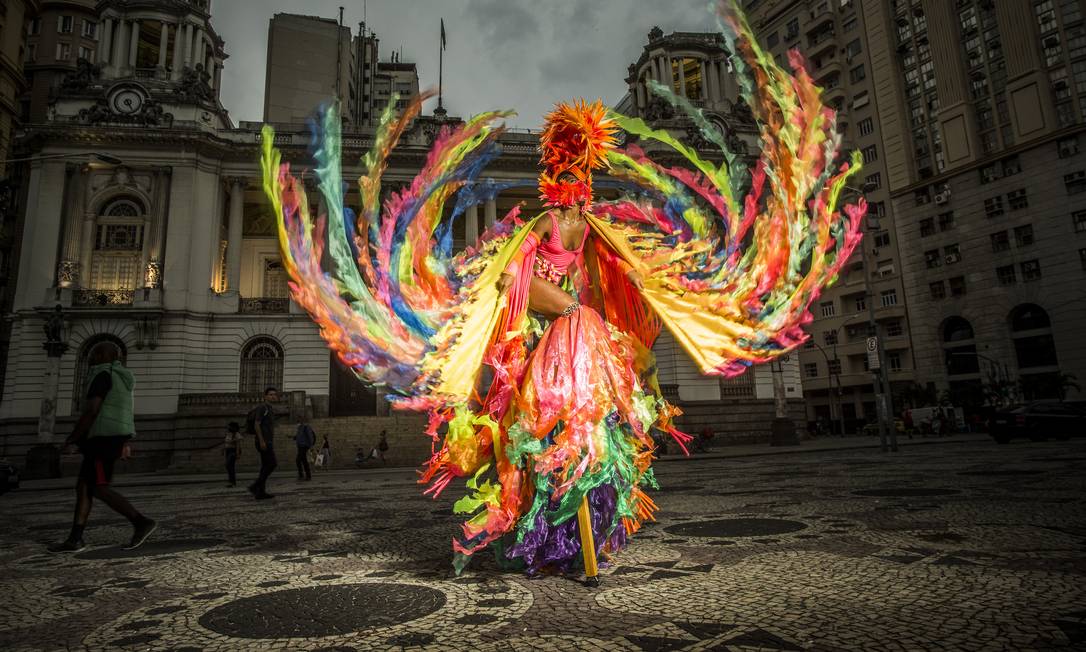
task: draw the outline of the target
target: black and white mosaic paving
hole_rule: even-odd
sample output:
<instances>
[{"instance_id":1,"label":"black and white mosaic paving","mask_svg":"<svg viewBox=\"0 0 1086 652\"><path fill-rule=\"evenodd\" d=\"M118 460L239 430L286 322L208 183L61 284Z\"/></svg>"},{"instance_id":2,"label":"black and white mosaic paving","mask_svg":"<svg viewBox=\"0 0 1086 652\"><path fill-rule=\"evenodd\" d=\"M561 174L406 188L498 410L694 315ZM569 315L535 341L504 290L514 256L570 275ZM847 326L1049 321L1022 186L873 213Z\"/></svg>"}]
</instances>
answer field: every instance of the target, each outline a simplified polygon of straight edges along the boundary
<instances>
[{"instance_id":1,"label":"black and white mosaic paving","mask_svg":"<svg viewBox=\"0 0 1086 652\"><path fill-rule=\"evenodd\" d=\"M98 505L86 534L89 549L72 556L49 556L43 547L64 535L71 505L67 491L23 490L1 496L0 650L149 650L164 651L303 650L1013 650L1086 649L1086 442L1018 443L1006 446L977 442L904 447L894 456L868 450L782 453L757 457L666 461L657 465L659 514L602 571L602 587L593 589L568 576L527 577L500 569L491 555L481 555L459 578L451 572L450 542L459 522L450 514L455 491L434 501L420 495L411 470L335 472L298 485L287 473L272 477L276 500L255 503L244 490L223 490L220 481L125 488L133 502L162 522L159 530L141 550L123 551L129 526Z\"/></svg>"}]
</instances>

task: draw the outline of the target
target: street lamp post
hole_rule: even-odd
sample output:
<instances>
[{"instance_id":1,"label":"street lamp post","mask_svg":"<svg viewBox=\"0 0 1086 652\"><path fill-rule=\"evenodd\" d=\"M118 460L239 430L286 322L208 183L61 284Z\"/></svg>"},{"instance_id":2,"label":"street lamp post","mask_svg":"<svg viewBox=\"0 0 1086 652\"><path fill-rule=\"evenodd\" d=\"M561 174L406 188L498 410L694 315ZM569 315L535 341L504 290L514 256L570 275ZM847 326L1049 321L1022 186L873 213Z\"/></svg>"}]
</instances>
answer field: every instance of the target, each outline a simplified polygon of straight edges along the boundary
<instances>
[{"instance_id":1,"label":"street lamp post","mask_svg":"<svg viewBox=\"0 0 1086 652\"><path fill-rule=\"evenodd\" d=\"M844 424L841 397L840 373L829 372L830 366L830 358L822 347L815 340L812 334L810 341L819 351L823 356L827 364L827 371L830 375L832 389L830 394L831 400L831 412L836 405L836 422L838 427L839 435L844 436ZM833 345L833 350L834 360L839 360L836 349L837 346L836 341Z\"/></svg>"},{"instance_id":2,"label":"street lamp post","mask_svg":"<svg viewBox=\"0 0 1086 652\"><path fill-rule=\"evenodd\" d=\"M871 267L866 243L861 242L864 277L865 299L868 311L868 324L869 336L868 341L869 367L871 372L876 401L876 409L879 425L881 447L883 452L898 450L895 424L893 418L893 403L885 361L885 355L879 325L875 317L874 296L871 281ZM880 227L877 219L869 217L865 221L865 231L874 232ZM871 188L866 183L863 190L846 186L846 189L861 196Z\"/></svg>"}]
</instances>

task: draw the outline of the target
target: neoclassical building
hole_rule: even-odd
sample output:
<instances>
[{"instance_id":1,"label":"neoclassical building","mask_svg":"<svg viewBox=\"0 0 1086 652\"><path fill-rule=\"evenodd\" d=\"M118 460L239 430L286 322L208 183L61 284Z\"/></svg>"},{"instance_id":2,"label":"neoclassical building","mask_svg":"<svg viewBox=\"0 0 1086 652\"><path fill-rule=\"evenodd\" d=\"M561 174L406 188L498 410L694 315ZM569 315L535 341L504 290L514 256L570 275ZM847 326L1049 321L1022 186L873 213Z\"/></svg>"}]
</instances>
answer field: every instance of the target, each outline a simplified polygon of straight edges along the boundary
<instances>
[{"instance_id":1,"label":"neoclassical building","mask_svg":"<svg viewBox=\"0 0 1086 652\"><path fill-rule=\"evenodd\" d=\"M283 389L295 414L306 409L318 418L380 415L387 407L334 359L311 322L289 299L287 281L279 256L275 222L261 188L259 123L232 124L219 100L219 71L226 52L210 21L206 2L119 1L98 3L103 58L81 61L58 81L43 118L29 125L19 147L35 159L29 168L17 287L10 315L12 335L0 415L0 454L17 455L34 441L50 362L43 348L43 325L58 305L64 315L67 350L60 358L55 413L62 422L78 414L89 350L99 341L115 342L137 378L137 416L161 467L181 450L215 443L224 420L238 418L267 385ZM768 367L732 381L702 378L674 342L665 337L658 348L661 380L673 397L691 408L691 425L723 423L727 415L738 415L744 437L767 433L772 413L772 383ZM537 174L537 134L517 132L502 135L503 153L484 175L512 185L496 199L468 211L453 233L461 247L518 204L528 215L540 208L534 181ZM689 95L703 93L703 104L730 137L751 140L757 135L729 89L719 44L685 34L675 45L702 43L704 57L678 88ZM445 119L426 116L418 118L393 155L384 179L389 189L410 181L422 166L429 147ZM642 73L659 65L646 57L634 67L627 109L698 143L688 125L653 102L636 100ZM343 158L348 205L357 205L357 162L372 143L371 126L345 132ZM288 161L302 169L310 164L305 126L282 126L274 139ZM786 366L788 397L798 399L801 393L794 363ZM682 50L684 62L702 50Z\"/></svg>"}]
</instances>

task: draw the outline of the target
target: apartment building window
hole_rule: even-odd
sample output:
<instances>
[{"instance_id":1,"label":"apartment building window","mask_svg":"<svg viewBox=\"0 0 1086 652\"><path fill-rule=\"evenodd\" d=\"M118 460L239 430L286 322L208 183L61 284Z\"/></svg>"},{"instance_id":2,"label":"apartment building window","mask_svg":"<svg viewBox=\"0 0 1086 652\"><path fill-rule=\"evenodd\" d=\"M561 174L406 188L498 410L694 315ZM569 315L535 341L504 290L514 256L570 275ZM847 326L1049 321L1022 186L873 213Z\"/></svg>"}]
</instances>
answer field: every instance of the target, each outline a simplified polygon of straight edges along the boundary
<instances>
[{"instance_id":1,"label":"apartment building window","mask_svg":"<svg viewBox=\"0 0 1086 652\"><path fill-rule=\"evenodd\" d=\"M891 242L890 233L887 231L880 231L875 234L873 239L875 248L889 247Z\"/></svg>"},{"instance_id":2,"label":"apartment building window","mask_svg":"<svg viewBox=\"0 0 1086 652\"><path fill-rule=\"evenodd\" d=\"M869 94L866 90L858 93L853 97L851 105L853 110L859 109L868 105L870 100Z\"/></svg>"},{"instance_id":3,"label":"apartment building window","mask_svg":"<svg viewBox=\"0 0 1086 652\"><path fill-rule=\"evenodd\" d=\"M1078 194L1086 191L1086 171L1078 171L1076 172L1064 175L1064 181L1067 194Z\"/></svg>"},{"instance_id":4,"label":"apartment building window","mask_svg":"<svg viewBox=\"0 0 1086 652\"><path fill-rule=\"evenodd\" d=\"M25 62L30 63L34 63L37 59L37 44L28 44L25 57Z\"/></svg>"},{"instance_id":5,"label":"apartment building window","mask_svg":"<svg viewBox=\"0 0 1086 652\"><path fill-rule=\"evenodd\" d=\"M958 244L953 244L943 247L944 259L947 265L955 264L961 261L960 248Z\"/></svg>"},{"instance_id":6,"label":"apartment building window","mask_svg":"<svg viewBox=\"0 0 1086 652\"><path fill-rule=\"evenodd\" d=\"M875 145L871 145L862 149L862 155L864 163L870 164L878 159L877 147Z\"/></svg>"},{"instance_id":7,"label":"apartment building window","mask_svg":"<svg viewBox=\"0 0 1086 652\"><path fill-rule=\"evenodd\" d=\"M823 318L831 317L835 315L835 307L833 301L829 301L825 302L820 302L820 313Z\"/></svg>"},{"instance_id":8,"label":"apartment building window","mask_svg":"<svg viewBox=\"0 0 1086 652\"><path fill-rule=\"evenodd\" d=\"M1034 5L1034 9L1041 34L1053 31L1057 28L1056 14L1054 9L1052 0L1043 0Z\"/></svg>"},{"instance_id":9,"label":"apartment building window","mask_svg":"<svg viewBox=\"0 0 1086 652\"><path fill-rule=\"evenodd\" d=\"M914 128L923 127L926 123L926 115L922 104L919 98L910 100L909 111L910 109L911 126Z\"/></svg>"},{"instance_id":10,"label":"apartment building window","mask_svg":"<svg viewBox=\"0 0 1086 652\"><path fill-rule=\"evenodd\" d=\"M868 207L867 215L870 216L884 217L886 214L885 203L880 201L881 202L869 202Z\"/></svg>"},{"instance_id":11,"label":"apartment building window","mask_svg":"<svg viewBox=\"0 0 1086 652\"><path fill-rule=\"evenodd\" d=\"M1017 281L1015 269L1014 265L1007 265L996 268L997 280L1001 286L1007 286L1016 284Z\"/></svg>"},{"instance_id":12,"label":"apartment building window","mask_svg":"<svg viewBox=\"0 0 1086 652\"><path fill-rule=\"evenodd\" d=\"M865 66L862 64L850 70L850 82L854 84L859 82L866 78Z\"/></svg>"},{"instance_id":13,"label":"apartment building window","mask_svg":"<svg viewBox=\"0 0 1086 652\"><path fill-rule=\"evenodd\" d=\"M865 296L860 296L856 298L854 303L856 312L861 312L867 309Z\"/></svg>"},{"instance_id":14,"label":"apartment building window","mask_svg":"<svg viewBox=\"0 0 1086 652\"><path fill-rule=\"evenodd\" d=\"M1061 0L1061 11L1065 23L1070 23L1081 19L1081 13L1077 0Z\"/></svg>"},{"instance_id":15,"label":"apartment building window","mask_svg":"<svg viewBox=\"0 0 1086 652\"><path fill-rule=\"evenodd\" d=\"M1057 141L1057 149L1059 158L1069 158L1079 154L1079 146L1077 136L1071 136Z\"/></svg>"},{"instance_id":16,"label":"apartment building window","mask_svg":"<svg viewBox=\"0 0 1086 652\"><path fill-rule=\"evenodd\" d=\"M876 174L869 175L865 177L865 183L870 185L874 188L881 188L881 173L874 173Z\"/></svg>"},{"instance_id":17,"label":"apartment building window","mask_svg":"<svg viewBox=\"0 0 1086 652\"><path fill-rule=\"evenodd\" d=\"M939 230L942 232L949 230L955 226L955 219L953 210L939 214L938 217Z\"/></svg>"},{"instance_id":18,"label":"apartment building window","mask_svg":"<svg viewBox=\"0 0 1086 652\"><path fill-rule=\"evenodd\" d=\"M997 253L1007 251L1010 249L1010 243L1007 231L1004 230L990 234L990 240L993 253Z\"/></svg>"},{"instance_id":19,"label":"apartment building window","mask_svg":"<svg viewBox=\"0 0 1086 652\"><path fill-rule=\"evenodd\" d=\"M82 36L92 39L97 39L97 22L89 20L84 20L82 23Z\"/></svg>"},{"instance_id":20,"label":"apartment building window","mask_svg":"<svg viewBox=\"0 0 1086 652\"><path fill-rule=\"evenodd\" d=\"M956 297L963 296L966 292L965 280L963 276L949 278L948 281L951 296Z\"/></svg>"},{"instance_id":21,"label":"apartment building window","mask_svg":"<svg viewBox=\"0 0 1086 652\"><path fill-rule=\"evenodd\" d=\"M68 61L71 57L71 48L70 44L64 43L58 43L56 49L56 61Z\"/></svg>"},{"instance_id":22,"label":"apartment building window","mask_svg":"<svg viewBox=\"0 0 1086 652\"><path fill-rule=\"evenodd\" d=\"M838 359L828 360L827 370L829 375L840 375L842 371L841 361Z\"/></svg>"},{"instance_id":23,"label":"apartment building window","mask_svg":"<svg viewBox=\"0 0 1086 652\"><path fill-rule=\"evenodd\" d=\"M892 260L880 260L877 265L876 272L879 277L886 277L894 275L895 271L895 267L893 264Z\"/></svg>"},{"instance_id":24,"label":"apartment building window","mask_svg":"<svg viewBox=\"0 0 1086 652\"><path fill-rule=\"evenodd\" d=\"M920 221L920 237L927 237L935 234L935 227L934 218L925 218Z\"/></svg>"},{"instance_id":25,"label":"apartment building window","mask_svg":"<svg viewBox=\"0 0 1086 652\"><path fill-rule=\"evenodd\" d=\"M975 71L970 77L969 83L970 87L971 98L975 100L989 96L989 90L987 76L983 72Z\"/></svg>"},{"instance_id":26,"label":"apartment building window","mask_svg":"<svg viewBox=\"0 0 1086 652\"><path fill-rule=\"evenodd\" d=\"M823 337L825 344L830 345L836 345L838 342L838 332L834 330L823 331Z\"/></svg>"},{"instance_id":27,"label":"apartment building window","mask_svg":"<svg viewBox=\"0 0 1086 652\"><path fill-rule=\"evenodd\" d=\"M914 204L917 206L925 205L931 202L931 194L929 188L924 188L920 190L914 191Z\"/></svg>"},{"instance_id":28,"label":"apartment building window","mask_svg":"<svg viewBox=\"0 0 1086 652\"><path fill-rule=\"evenodd\" d=\"M994 163L981 167L979 171L980 173L980 181L982 185L997 181L1000 177L1000 171L998 166Z\"/></svg>"},{"instance_id":29,"label":"apartment building window","mask_svg":"<svg viewBox=\"0 0 1086 652\"><path fill-rule=\"evenodd\" d=\"M845 50L846 60L850 61L862 52L862 47L860 39L856 39L847 44Z\"/></svg>"},{"instance_id":30,"label":"apartment building window","mask_svg":"<svg viewBox=\"0 0 1086 652\"><path fill-rule=\"evenodd\" d=\"M806 363L803 365L804 369L804 373L805 377L810 378L818 378L818 368L817 363Z\"/></svg>"},{"instance_id":31,"label":"apartment building window","mask_svg":"<svg viewBox=\"0 0 1086 652\"><path fill-rule=\"evenodd\" d=\"M1016 243L1018 247L1023 247L1031 245L1034 243L1034 236L1032 224L1015 227L1014 231Z\"/></svg>"},{"instance_id":32,"label":"apartment building window","mask_svg":"<svg viewBox=\"0 0 1086 652\"><path fill-rule=\"evenodd\" d=\"M1042 43L1046 62L1046 66L1050 67L1058 64L1062 62L1062 47L1059 34L1052 34L1042 38Z\"/></svg>"},{"instance_id":33,"label":"apartment building window","mask_svg":"<svg viewBox=\"0 0 1086 652\"><path fill-rule=\"evenodd\" d=\"M843 31L846 33L850 32L857 27L857 20L855 16L853 16L844 21L843 26Z\"/></svg>"},{"instance_id":34,"label":"apartment building window","mask_svg":"<svg viewBox=\"0 0 1086 652\"><path fill-rule=\"evenodd\" d=\"M1026 189L1023 188L1007 193L1008 207L1013 210L1017 210L1025 208L1029 206Z\"/></svg>"},{"instance_id":35,"label":"apartment building window","mask_svg":"<svg viewBox=\"0 0 1086 652\"><path fill-rule=\"evenodd\" d=\"M873 133L873 122L872 118L866 118L857 123L858 130L861 136L865 136L869 135Z\"/></svg>"},{"instance_id":36,"label":"apartment building window","mask_svg":"<svg viewBox=\"0 0 1086 652\"><path fill-rule=\"evenodd\" d=\"M81 46L78 52L79 59L87 60L87 62L94 63L95 50L94 49Z\"/></svg>"},{"instance_id":37,"label":"apartment building window","mask_svg":"<svg viewBox=\"0 0 1086 652\"><path fill-rule=\"evenodd\" d=\"M1067 41L1067 47L1070 58L1075 59L1086 54L1086 28L1079 26L1066 29Z\"/></svg>"},{"instance_id":38,"label":"apartment building window","mask_svg":"<svg viewBox=\"0 0 1086 652\"><path fill-rule=\"evenodd\" d=\"M779 34L775 31L766 38L766 46L768 50L776 46L779 42Z\"/></svg>"},{"instance_id":39,"label":"apartment building window","mask_svg":"<svg viewBox=\"0 0 1086 652\"><path fill-rule=\"evenodd\" d=\"M963 34L967 34L976 31L978 26L978 22L975 8L971 6L967 6L960 14L961 30Z\"/></svg>"},{"instance_id":40,"label":"apartment building window","mask_svg":"<svg viewBox=\"0 0 1086 652\"><path fill-rule=\"evenodd\" d=\"M931 298L935 300L946 299L946 289L944 281L939 281L930 283L929 287Z\"/></svg>"},{"instance_id":41,"label":"apartment building window","mask_svg":"<svg viewBox=\"0 0 1086 652\"><path fill-rule=\"evenodd\" d=\"M889 337L900 337L905 333L901 322L896 320L887 323L886 328L886 335Z\"/></svg>"},{"instance_id":42,"label":"apartment building window","mask_svg":"<svg viewBox=\"0 0 1086 652\"><path fill-rule=\"evenodd\" d=\"M932 249L924 252L926 267L930 269L938 268L943 264L943 260L938 249Z\"/></svg>"},{"instance_id":43,"label":"apartment building window","mask_svg":"<svg viewBox=\"0 0 1086 652\"><path fill-rule=\"evenodd\" d=\"M1080 233L1086 232L1086 211L1079 211L1072 214L1073 223L1075 232Z\"/></svg>"},{"instance_id":44,"label":"apartment building window","mask_svg":"<svg viewBox=\"0 0 1086 652\"><path fill-rule=\"evenodd\" d=\"M41 30L41 18L34 18L29 21L28 28L28 36L36 36L40 34Z\"/></svg>"},{"instance_id":45,"label":"apartment building window","mask_svg":"<svg viewBox=\"0 0 1086 652\"><path fill-rule=\"evenodd\" d=\"M1023 281L1028 282L1038 280L1041 278L1041 270L1038 259L1031 260L1022 262L1020 266L1022 274Z\"/></svg>"},{"instance_id":46,"label":"apartment building window","mask_svg":"<svg viewBox=\"0 0 1086 652\"><path fill-rule=\"evenodd\" d=\"M896 288L880 292L881 305L884 307L892 306L897 304L897 299Z\"/></svg>"},{"instance_id":47,"label":"apartment building window","mask_svg":"<svg viewBox=\"0 0 1086 652\"><path fill-rule=\"evenodd\" d=\"M1018 174L1022 171L1021 164L1019 157L1016 155L1007 158L1002 161L1002 173L1004 177L1011 176Z\"/></svg>"},{"instance_id":48,"label":"apartment building window","mask_svg":"<svg viewBox=\"0 0 1086 652\"><path fill-rule=\"evenodd\" d=\"M798 19L792 19L787 23L786 30L783 38L787 41L795 39L799 34L799 24Z\"/></svg>"},{"instance_id":49,"label":"apartment building window","mask_svg":"<svg viewBox=\"0 0 1086 652\"><path fill-rule=\"evenodd\" d=\"M1003 204L1001 195L990 198L984 200L984 205L986 217L990 218L994 218L1004 214Z\"/></svg>"},{"instance_id":50,"label":"apartment building window","mask_svg":"<svg viewBox=\"0 0 1086 652\"><path fill-rule=\"evenodd\" d=\"M58 16L58 25L57 29L58 33L65 34L72 33L74 25L74 20L73 16L63 16Z\"/></svg>"}]
</instances>

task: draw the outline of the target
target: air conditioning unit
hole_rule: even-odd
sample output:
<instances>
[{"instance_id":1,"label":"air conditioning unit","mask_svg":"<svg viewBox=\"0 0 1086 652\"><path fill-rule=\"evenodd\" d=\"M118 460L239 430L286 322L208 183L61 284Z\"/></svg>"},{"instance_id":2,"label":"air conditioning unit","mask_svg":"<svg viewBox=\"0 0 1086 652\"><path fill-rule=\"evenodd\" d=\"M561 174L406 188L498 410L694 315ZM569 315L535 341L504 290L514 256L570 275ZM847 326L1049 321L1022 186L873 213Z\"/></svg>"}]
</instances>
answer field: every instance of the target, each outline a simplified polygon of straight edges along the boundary
<instances>
[{"instance_id":1,"label":"air conditioning unit","mask_svg":"<svg viewBox=\"0 0 1086 652\"><path fill-rule=\"evenodd\" d=\"M956 263L960 262L961 256L960 258L960 253L952 253L945 256L944 260L947 265Z\"/></svg>"},{"instance_id":2,"label":"air conditioning unit","mask_svg":"<svg viewBox=\"0 0 1086 652\"><path fill-rule=\"evenodd\" d=\"M1066 143L1064 143L1059 145L1059 158L1067 158L1076 155L1078 151L1077 145Z\"/></svg>"},{"instance_id":3,"label":"air conditioning unit","mask_svg":"<svg viewBox=\"0 0 1086 652\"><path fill-rule=\"evenodd\" d=\"M949 201L950 197L949 191L945 191L934 194L934 202L941 205L945 204Z\"/></svg>"}]
</instances>

